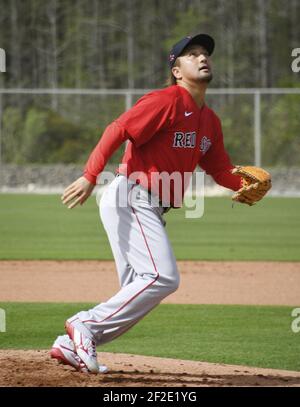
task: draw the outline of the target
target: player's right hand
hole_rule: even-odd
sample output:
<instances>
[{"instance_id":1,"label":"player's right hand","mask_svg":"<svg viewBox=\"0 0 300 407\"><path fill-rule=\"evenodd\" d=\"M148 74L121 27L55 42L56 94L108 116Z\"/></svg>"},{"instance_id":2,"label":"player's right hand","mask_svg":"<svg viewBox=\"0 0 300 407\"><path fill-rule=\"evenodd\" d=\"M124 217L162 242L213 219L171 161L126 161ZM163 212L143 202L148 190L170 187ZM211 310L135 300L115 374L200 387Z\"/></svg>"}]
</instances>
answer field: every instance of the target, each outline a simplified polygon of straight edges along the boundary
<instances>
[{"instance_id":1,"label":"player's right hand","mask_svg":"<svg viewBox=\"0 0 300 407\"><path fill-rule=\"evenodd\" d=\"M69 210L73 208L80 203L82 205L87 199L91 194L95 186L95 185L90 182L84 177L82 176L75 181L66 188L61 198L63 204L68 206Z\"/></svg>"}]
</instances>

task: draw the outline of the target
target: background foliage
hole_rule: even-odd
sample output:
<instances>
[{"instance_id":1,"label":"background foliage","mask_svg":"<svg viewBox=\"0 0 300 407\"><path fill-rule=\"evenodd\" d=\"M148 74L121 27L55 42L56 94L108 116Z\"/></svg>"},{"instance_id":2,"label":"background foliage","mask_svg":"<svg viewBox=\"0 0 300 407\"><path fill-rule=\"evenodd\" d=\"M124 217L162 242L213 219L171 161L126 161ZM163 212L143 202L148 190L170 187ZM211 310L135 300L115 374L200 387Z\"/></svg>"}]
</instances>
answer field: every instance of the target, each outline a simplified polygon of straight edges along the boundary
<instances>
[{"instance_id":1,"label":"background foliage","mask_svg":"<svg viewBox=\"0 0 300 407\"><path fill-rule=\"evenodd\" d=\"M209 32L216 39L216 49L213 57L214 71L213 88L250 87L299 87L299 75L291 71L291 50L300 46L300 4L298 0L167 0L163 1L155 0L50 0L46 2L39 0L0 0L0 47L6 50L7 58L7 73L0 75L0 88L84 88L93 89L144 88L149 89L162 87L168 74L167 58L170 47L184 35L202 32ZM107 124L121 113L125 106L123 97L107 96L17 95L2 95L2 160L7 163L58 162L70 162L83 163ZM264 164L271 165L300 165L299 108L300 96L265 97L262 104L263 124ZM253 101L247 96L215 96L208 99L209 104L216 110L223 120L226 143L234 161L250 162L253 158ZM120 160L118 154L113 161Z\"/></svg>"}]
</instances>

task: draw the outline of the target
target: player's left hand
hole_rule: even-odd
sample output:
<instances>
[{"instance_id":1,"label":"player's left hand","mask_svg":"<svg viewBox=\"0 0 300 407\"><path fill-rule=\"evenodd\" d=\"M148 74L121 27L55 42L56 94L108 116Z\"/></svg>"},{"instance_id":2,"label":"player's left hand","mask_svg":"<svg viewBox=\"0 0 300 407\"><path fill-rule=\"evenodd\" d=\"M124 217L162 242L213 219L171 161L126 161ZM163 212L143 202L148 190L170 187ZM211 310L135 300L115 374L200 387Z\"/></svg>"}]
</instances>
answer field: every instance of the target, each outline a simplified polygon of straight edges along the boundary
<instances>
[{"instance_id":1,"label":"player's left hand","mask_svg":"<svg viewBox=\"0 0 300 407\"><path fill-rule=\"evenodd\" d=\"M263 169L259 167L251 166L237 166L232 170L232 174L242 177L242 187L237 191L236 191L232 197L232 200L252 206L253 205L264 197L266 193L270 190L272 185L271 180L271 176L268 172Z\"/></svg>"},{"instance_id":2,"label":"player's left hand","mask_svg":"<svg viewBox=\"0 0 300 407\"><path fill-rule=\"evenodd\" d=\"M66 188L61 198L63 204L67 205L70 210L80 203L81 206L88 198L91 194L95 186L95 185L90 182L84 177L82 176L75 181Z\"/></svg>"}]
</instances>

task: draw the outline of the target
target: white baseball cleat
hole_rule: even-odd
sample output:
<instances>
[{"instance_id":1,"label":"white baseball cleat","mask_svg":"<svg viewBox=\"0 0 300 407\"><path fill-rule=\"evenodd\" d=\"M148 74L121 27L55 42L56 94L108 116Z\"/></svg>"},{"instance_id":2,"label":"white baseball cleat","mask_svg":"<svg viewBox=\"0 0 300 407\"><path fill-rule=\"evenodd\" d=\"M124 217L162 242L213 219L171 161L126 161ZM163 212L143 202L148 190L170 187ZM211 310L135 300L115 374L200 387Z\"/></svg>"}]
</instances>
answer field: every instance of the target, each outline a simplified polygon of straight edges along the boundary
<instances>
[{"instance_id":1,"label":"white baseball cleat","mask_svg":"<svg viewBox=\"0 0 300 407\"><path fill-rule=\"evenodd\" d=\"M56 359L60 363L74 367L77 371L85 373L90 373L87 367L85 364L75 352L75 347L73 342L67 334L62 336L58 336L54 343L50 352L50 357ZM104 365L99 365L99 369L97 373L108 373L108 368Z\"/></svg>"},{"instance_id":2,"label":"white baseball cleat","mask_svg":"<svg viewBox=\"0 0 300 407\"><path fill-rule=\"evenodd\" d=\"M75 347L75 351L79 357L84 363L90 372L95 373L99 373L99 365L97 361L96 345L94 341L93 341L73 326L70 322L66 321L65 325L66 331L69 336L73 342Z\"/></svg>"},{"instance_id":3,"label":"white baseball cleat","mask_svg":"<svg viewBox=\"0 0 300 407\"><path fill-rule=\"evenodd\" d=\"M81 372L88 372L88 369L75 352L74 342L72 341L67 334L62 336L58 336L54 343L50 352L51 358L57 359L61 363L72 366L77 370Z\"/></svg>"}]
</instances>

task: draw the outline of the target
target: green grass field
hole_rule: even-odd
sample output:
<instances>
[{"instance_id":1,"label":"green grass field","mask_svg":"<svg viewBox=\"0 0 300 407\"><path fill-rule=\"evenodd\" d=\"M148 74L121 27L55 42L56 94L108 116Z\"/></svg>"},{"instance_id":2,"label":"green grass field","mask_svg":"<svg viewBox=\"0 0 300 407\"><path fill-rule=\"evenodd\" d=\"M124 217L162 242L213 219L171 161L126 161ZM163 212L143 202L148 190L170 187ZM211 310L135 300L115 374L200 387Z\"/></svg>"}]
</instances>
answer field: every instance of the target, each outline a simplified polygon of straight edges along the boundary
<instances>
[{"instance_id":1,"label":"green grass field","mask_svg":"<svg viewBox=\"0 0 300 407\"><path fill-rule=\"evenodd\" d=\"M296 334L291 331L291 307L208 305L170 305L162 304L130 331L100 350L108 351L243 365L284 369L300 371L300 333ZM232 208L230 198L206 198L203 218L193 220L184 218L184 209L170 211L166 216L167 228L177 259L222 260L259 260L300 261L300 199L267 198L254 207L236 205ZM99 220L95 197L91 198L84 207L69 211L61 204L59 195L0 195L0 260L31 259L112 259L110 248L103 228ZM7 333L0 333L0 348L37 349L49 348L57 334L62 334L64 320L80 310L89 308L92 304L28 303L0 303L0 307L6 311Z\"/></svg>"},{"instance_id":2,"label":"green grass field","mask_svg":"<svg viewBox=\"0 0 300 407\"><path fill-rule=\"evenodd\" d=\"M232 209L230 198L206 198L204 216L198 219L185 219L184 209L174 210L165 215L167 222L167 230L175 252L177 259L206 260L261 260L300 261L300 198L267 198L253 207L236 204ZM0 199L0 259L113 259L105 232L99 219L95 197L91 197L84 207L69 210L61 204L59 195L9 195L1 194Z\"/></svg>"},{"instance_id":3,"label":"green grass field","mask_svg":"<svg viewBox=\"0 0 300 407\"><path fill-rule=\"evenodd\" d=\"M300 371L300 347L299 334L292 333L291 326L291 307L258 306L182 305L170 305L162 304L131 330L111 343L97 349L104 351L128 353L193 360L292 370ZM6 311L7 327L7 333L0 333L0 348L37 349L49 349L55 337L63 332L63 325L65 319L79 310L90 308L93 304L15 303L0 303L0 307Z\"/></svg>"}]
</instances>

